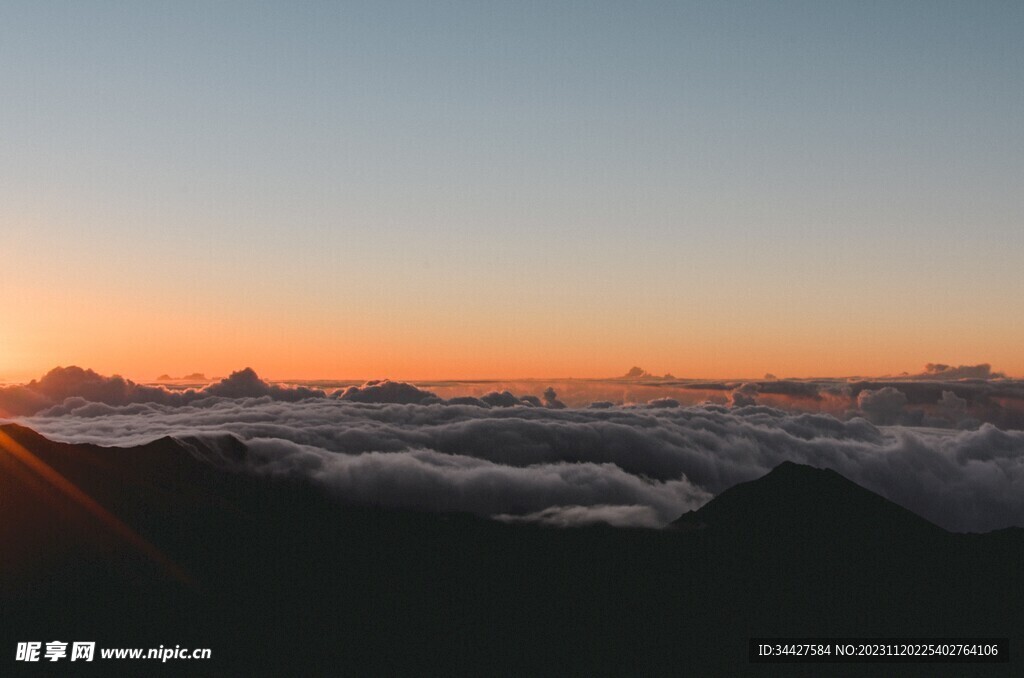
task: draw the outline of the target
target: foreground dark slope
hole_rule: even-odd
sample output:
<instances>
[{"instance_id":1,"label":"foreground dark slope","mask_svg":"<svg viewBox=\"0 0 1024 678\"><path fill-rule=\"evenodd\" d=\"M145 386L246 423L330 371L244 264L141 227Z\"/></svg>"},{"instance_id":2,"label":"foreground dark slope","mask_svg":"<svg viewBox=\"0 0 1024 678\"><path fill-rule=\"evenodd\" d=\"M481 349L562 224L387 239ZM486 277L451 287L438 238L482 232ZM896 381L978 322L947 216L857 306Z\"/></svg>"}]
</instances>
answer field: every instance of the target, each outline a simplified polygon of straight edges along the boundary
<instances>
[{"instance_id":1,"label":"foreground dark slope","mask_svg":"<svg viewBox=\"0 0 1024 678\"><path fill-rule=\"evenodd\" d=\"M982 535L950 534L834 473L785 463L760 480L737 486L663 531L598 528L560 530L502 524L470 516L426 514L344 506L299 481L264 479L226 472L199 460L177 441L167 438L131 450L53 443L22 427L3 426L1 431L81 489L164 555L148 553L32 473L11 452L0 452L0 529L4 551L0 579L3 607L0 674L16 668L40 675L39 666L9 664L16 641L95 640L98 647L211 647L215 658L210 663L96 662L93 669L140 674L174 670L225 675L551 674L778 675L780 667L747 664L747 639L752 636L1008 636L1018 654L1022 646L1024 537L1018 529ZM1021 666L898 665L900 675L1015 675ZM785 675L878 675L885 666L787 666ZM232 439L219 448L241 459L246 447ZM47 665L47 670L72 668L66 663Z\"/></svg>"}]
</instances>

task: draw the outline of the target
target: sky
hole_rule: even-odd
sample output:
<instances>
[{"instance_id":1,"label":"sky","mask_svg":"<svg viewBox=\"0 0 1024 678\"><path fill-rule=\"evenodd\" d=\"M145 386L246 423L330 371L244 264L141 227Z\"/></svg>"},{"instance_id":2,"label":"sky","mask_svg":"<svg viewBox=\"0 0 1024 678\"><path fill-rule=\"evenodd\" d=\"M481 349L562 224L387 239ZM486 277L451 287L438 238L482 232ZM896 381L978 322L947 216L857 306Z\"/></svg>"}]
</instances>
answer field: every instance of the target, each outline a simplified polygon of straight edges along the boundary
<instances>
[{"instance_id":1,"label":"sky","mask_svg":"<svg viewBox=\"0 0 1024 678\"><path fill-rule=\"evenodd\" d=\"M606 377L635 366L684 377L880 375L919 371L923 363L988 364L1013 376L1024 375L1024 124L1024 5L1016 2L174 2L12 2L0 7L0 380L32 379L56 365L79 365L140 380L199 372L220 376L249 365L267 379Z\"/></svg>"}]
</instances>

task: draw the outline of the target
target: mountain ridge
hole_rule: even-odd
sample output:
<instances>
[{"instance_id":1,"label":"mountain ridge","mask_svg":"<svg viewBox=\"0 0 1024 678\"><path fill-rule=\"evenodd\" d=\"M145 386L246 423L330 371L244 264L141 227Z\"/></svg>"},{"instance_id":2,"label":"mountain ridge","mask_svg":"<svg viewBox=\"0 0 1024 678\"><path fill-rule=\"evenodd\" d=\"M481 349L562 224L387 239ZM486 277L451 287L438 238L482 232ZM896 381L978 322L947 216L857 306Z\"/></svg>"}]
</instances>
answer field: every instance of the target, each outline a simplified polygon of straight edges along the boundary
<instances>
[{"instance_id":1,"label":"mountain ridge","mask_svg":"<svg viewBox=\"0 0 1024 678\"><path fill-rule=\"evenodd\" d=\"M107 647L153 647L170 642L215 649L212 663L188 666L197 673L272 675L416 675L426 666L450 675L679 675L738 675L749 672L746 641L752 637L963 637L987 635L1024 643L1024 591L1018 574L1024 561L1024 529L979 535L948 533L831 471L784 463L758 480L733 487L688 516L698 529L574 529L503 523L465 514L435 514L348 505L308 484L243 473L203 461L172 437L131 448L55 443L26 428L5 426L0 430L93 498L189 575L184 584L91 521L76 519L76 506L43 487L18 485L17 459L0 452L0 524L7 547L0 563L0 646L27 640L94 640ZM961 675L960 666L900 665L903 675ZM791 675L820 675L823 667L791 665ZM986 675L1013 675L1018 666L986 667ZM244 442L223 440L231 454L244 453ZM841 665L830 665L826 673L843 675ZM836 529L836 520L847 520L851 529ZM774 512L764 507L778 496Z\"/></svg>"}]
</instances>

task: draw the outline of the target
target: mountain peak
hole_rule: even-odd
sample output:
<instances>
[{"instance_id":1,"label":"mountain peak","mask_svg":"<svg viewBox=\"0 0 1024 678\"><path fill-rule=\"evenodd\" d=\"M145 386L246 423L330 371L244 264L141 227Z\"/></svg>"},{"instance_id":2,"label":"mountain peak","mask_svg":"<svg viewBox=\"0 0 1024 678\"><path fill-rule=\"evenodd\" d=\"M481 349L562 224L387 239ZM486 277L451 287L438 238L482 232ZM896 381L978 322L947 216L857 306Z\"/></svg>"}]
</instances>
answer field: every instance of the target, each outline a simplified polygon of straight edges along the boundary
<instances>
[{"instance_id":1,"label":"mountain peak","mask_svg":"<svg viewBox=\"0 0 1024 678\"><path fill-rule=\"evenodd\" d=\"M785 461L759 479L737 485L723 492L699 510L685 514L672 524L684 530L709 529L716 531L755 532L776 537L790 535L804 539L814 534L849 537L853 536L874 537L885 534L934 533L943 531L927 520L830 470Z\"/></svg>"}]
</instances>

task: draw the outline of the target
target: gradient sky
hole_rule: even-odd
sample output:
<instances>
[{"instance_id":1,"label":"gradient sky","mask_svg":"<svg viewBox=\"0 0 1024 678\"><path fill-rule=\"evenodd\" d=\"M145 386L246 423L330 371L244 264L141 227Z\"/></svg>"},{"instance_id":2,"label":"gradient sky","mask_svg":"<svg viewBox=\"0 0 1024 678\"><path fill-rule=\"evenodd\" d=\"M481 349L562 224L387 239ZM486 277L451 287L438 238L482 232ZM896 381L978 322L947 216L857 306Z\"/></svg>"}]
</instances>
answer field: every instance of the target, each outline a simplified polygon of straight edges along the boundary
<instances>
[{"instance_id":1,"label":"gradient sky","mask_svg":"<svg viewBox=\"0 0 1024 678\"><path fill-rule=\"evenodd\" d=\"M3 2L0 18L0 379L31 378L60 363L147 380L163 372L222 374L249 364L268 378L362 377L451 378L615 375L637 363L654 372L696 377L879 374L918 370L925 362L986 363L1016 376L1024 372L1024 3L1017 2L375 2Z\"/></svg>"}]
</instances>

